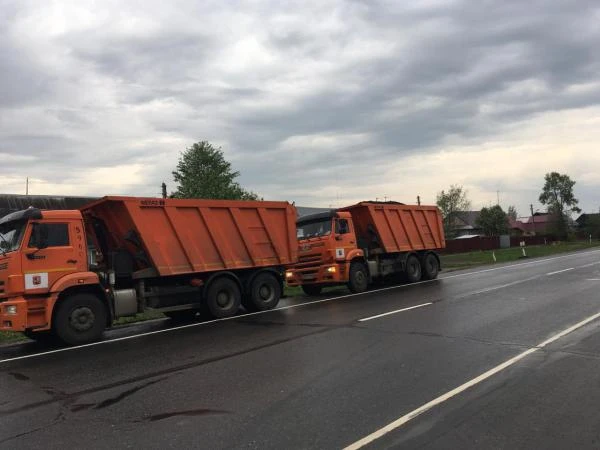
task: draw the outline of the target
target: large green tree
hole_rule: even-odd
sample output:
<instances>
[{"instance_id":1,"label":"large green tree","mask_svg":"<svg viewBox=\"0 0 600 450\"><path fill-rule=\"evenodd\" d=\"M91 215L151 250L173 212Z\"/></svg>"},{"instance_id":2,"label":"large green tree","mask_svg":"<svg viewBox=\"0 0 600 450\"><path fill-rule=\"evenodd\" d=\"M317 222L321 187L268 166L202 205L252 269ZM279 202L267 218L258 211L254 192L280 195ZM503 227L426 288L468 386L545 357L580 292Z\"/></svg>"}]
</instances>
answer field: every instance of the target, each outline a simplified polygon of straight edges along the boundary
<instances>
[{"instance_id":1,"label":"large green tree","mask_svg":"<svg viewBox=\"0 0 600 450\"><path fill-rule=\"evenodd\" d=\"M451 185L448 191L443 190L437 194L436 203L442 214L444 229L446 236L450 238L454 237L456 233L456 229L459 224L458 219L460 218L460 214L469 210L470 210L471 204L467 197L467 192L461 185Z\"/></svg>"},{"instance_id":2,"label":"large green tree","mask_svg":"<svg viewBox=\"0 0 600 450\"><path fill-rule=\"evenodd\" d=\"M497 236L509 233L509 227L508 216L499 205L496 205L488 208L484 207L480 212L480 214L476 221L477 225L482 228L483 231L486 236Z\"/></svg>"},{"instance_id":3,"label":"large green tree","mask_svg":"<svg viewBox=\"0 0 600 450\"><path fill-rule=\"evenodd\" d=\"M556 216L556 221L555 232L561 237L567 237L569 219L573 212L582 212L578 205L578 199L575 198L573 188L576 182L572 180L568 175L555 172L545 174L545 183L539 198L540 203L546 205L548 212Z\"/></svg>"},{"instance_id":4,"label":"large green tree","mask_svg":"<svg viewBox=\"0 0 600 450\"><path fill-rule=\"evenodd\" d=\"M253 192L244 189L234 180L241 174L237 171L233 171L230 163L224 158L223 151L206 141L201 141L194 144L181 153L180 158L175 171L172 172L174 180L178 185L176 191L171 195L175 198L233 199L248 200L255 200L259 197Z\"/></svg>"}]
</instances>

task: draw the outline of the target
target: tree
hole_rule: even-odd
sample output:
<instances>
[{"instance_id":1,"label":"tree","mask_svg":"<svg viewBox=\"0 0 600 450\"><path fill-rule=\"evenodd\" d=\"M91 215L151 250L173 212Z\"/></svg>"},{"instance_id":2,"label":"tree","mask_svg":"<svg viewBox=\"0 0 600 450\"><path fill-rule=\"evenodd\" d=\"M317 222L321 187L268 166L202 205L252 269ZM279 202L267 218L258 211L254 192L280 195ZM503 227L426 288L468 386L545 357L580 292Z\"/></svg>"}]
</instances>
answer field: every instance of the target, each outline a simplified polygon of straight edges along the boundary
<instances>
[{"instance_id":1,"label":"tree","mask_svg":"<svg viewBox=\"0 0 600 450\"><path fill-rule=\"evenodd\" d=\"M573 189L575 182L568 175L555 172L545 174L545 182L542 192L539 197L539 202L547 206L548 212L556 216L556 233L562 238L567 237L568 225L572 212L581 212L581 210L577 205L579 200L574 197Z\"/></svg>"},{"instance_id":2,"label":"tree","mask_svg":"<svg viewBox=\"0 0 600 450\"><path fill-rule=\"evenodd\" d=\"M246 200L255 200L259 197L253 192L244 189L234 180L241 174L237 171L232 171L231 164L225 160L222 149L213 147L208 141L201 141L182 152L175 171L172 172L174 180L178 184L177 189L171 196L175 198L235 199Z\"/></svg>"},{"instance_id":3,"label":"tree","mask_svg":"<svg viewBox=\"0 0 600 450\"><path fill-rule=\"evenodd\" d=\"M436 203L442 213L444 230L447 237L454 237L457 226L457 220L460 216L460 213L470 210L471 204L467 197L467 192L462 186L456 185L451 185L448 192L442 191L437 194Z\"/></svg>"},{"instance_id":4,"label":"tree","mask_svg":"<svg viewBox=\"0 0 600 450\"><path fill-rule=\"evenodd\" d=\"M509 228L508 216L498 204L489 208L484 207L480 212L480 214L476 221L477 225L482 228L485 235L488 236L498 236L504 234L508 234Z\"/></svg>"},{"instance_id":5,"label":"tree","mask_svg":"<svg viewBox=\"0 0 600 450\"><path fill-rule=\"evenodd\" d=\"M514 220L512 221L516 221L518 216L518 214L515 206L511 205L510 205L507 210L507 214L508 218Z\"/></svg>"}]
</instances>

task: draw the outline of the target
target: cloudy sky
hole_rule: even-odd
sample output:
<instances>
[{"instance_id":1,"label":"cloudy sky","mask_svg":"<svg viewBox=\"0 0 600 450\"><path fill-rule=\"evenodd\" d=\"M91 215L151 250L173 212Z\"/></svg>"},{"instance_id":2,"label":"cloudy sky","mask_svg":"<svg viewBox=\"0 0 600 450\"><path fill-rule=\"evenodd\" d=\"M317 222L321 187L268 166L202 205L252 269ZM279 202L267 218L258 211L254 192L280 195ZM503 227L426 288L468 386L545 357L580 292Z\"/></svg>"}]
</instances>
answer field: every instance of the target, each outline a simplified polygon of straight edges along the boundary
<instances>
[{"instance_id":1,"label":"cloudy sky","mask_svg":"<svg viewBox=\"0 0 600 450\"><path fill-rule=\"evenodd\" d=\"M174 190L171 173L181 151L195 142L205 139L220 147L241 175L240 184L268 199L290 200L304 206L340 206L366 199L385 198L414 204L418 194L426 204L435 202L436 193L454 184L464 185L475 209L495 204L498 194L503 207L513 204L523 216L531 204L541 209L537 201L546 171L567 172L576 182L575 192L584 211L597 211L600 205L600 11L598 1L358 1L325 0L294 2L264 1L54 1L0 0L0 167L3 193L24 193L27 176L32 194L95 195L113 194L158 195L163 179Z\"/></svg>"}]
</instances>

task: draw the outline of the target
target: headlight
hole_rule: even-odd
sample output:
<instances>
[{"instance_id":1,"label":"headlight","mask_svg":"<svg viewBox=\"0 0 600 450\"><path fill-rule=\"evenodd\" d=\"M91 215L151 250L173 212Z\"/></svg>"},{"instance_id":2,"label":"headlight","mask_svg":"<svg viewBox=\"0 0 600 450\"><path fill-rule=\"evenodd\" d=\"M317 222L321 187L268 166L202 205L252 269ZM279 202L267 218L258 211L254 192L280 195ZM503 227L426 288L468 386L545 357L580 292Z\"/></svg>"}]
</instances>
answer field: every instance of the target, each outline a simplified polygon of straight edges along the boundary
<instances>
[{"instance_id":1,"label":"headlight","mask_svg":"<svg viewBox=\"0 0 600 450\"><path fill-rule=\"evenodd\" d=\"M336 271L336 267L334 266L330 266L332 267L328 267L327 270L328 273L335 273Z\"/></svg>"},{"instance_id":2,"label":"headlight","mask_svg":"<svg viewBox=\"0 0 600 450\"><path fill-rule=\"evenodd\" d=\"M6 305L4 308L5 314L10 315L16 315L17 313L17 306L15 305Z\"/></svg>"},{"instance_id":3,"label":"headlight","mask_svg":"<svg viewBox=\"0 0 600 450\"><path fill-rule=\"evenodd\" d=\"M285 275L286 279L292 278L293 276L293 272L289 271L286 271Z\"/></svg>"}]
</instances>

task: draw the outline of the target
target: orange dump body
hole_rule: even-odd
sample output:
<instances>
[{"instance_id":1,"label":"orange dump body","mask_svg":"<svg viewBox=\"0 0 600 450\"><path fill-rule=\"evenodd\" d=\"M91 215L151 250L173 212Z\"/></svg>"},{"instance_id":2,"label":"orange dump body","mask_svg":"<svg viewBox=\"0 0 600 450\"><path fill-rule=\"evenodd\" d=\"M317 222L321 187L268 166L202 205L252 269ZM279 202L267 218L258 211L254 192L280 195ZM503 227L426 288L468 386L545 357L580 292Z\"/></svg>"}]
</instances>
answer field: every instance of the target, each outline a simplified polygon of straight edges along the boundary
<instances>
[{"instance_id":1,"label":"orange dump body","mask_svg":"<svg viewBox=\"0 0 600 450\"><path fill-rule=\"evenodd\" d=\"M392 203L382 203L362 202L339 210L351 213L358 241L370 250L383 253L392 253L425 250L432 250L445 248L445 241L441 214L437 207L433 206L407 205Z\"/></svg>"},{"instance_id":2,"label":"orange dump body","mask_svg":"<svg viewBox=\"0 0 600 450\"><path fill-rule=\"evenodd\" d=\"M296 223L296 209L286 202L210 200L192 199L168 199L121 197L106 197L83 207L82 212L88 225L102 221L107 232L106 241L111 250L124 249L143 257L136 258L137 270L152 268L161 276L284 265L295 262L297 258Z\"/></svg>"}]
</instances>

